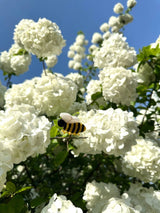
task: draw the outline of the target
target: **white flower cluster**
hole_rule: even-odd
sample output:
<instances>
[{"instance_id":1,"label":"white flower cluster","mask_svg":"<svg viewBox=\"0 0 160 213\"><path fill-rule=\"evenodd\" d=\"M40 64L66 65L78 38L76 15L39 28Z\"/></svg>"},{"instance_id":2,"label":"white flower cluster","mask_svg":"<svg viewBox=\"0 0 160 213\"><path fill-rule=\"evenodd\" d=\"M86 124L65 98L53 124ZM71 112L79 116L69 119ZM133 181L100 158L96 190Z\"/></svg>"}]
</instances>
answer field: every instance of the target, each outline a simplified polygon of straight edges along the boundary
<instances>
[{"instance_id":1,"label":"white flower cluster","mask_svg":"<svg viewBox=\"0 0 160 213\"><path fill-rule=\"evenodd\" d=\"M6 51L1 52L0 59L0 69L4 71L5 72L9 73L13 73L18 76L18 75L22 74L27 71L28 71L30 63L31 63L31 55L27 53L18 54L21 49L21 47L19 45L15 44L13 44L11 48L10 48L8 52Z\"/></svg>"},{"instance_id":2,"label":"white flower cluster","mask_svg":"<svg viewBox=\"0 0 160 213\"><path fill-rule=\"evenodd\" d=\"M131 70L126 69L122 67L107 67L102 70L101 70L99 75L100 81L102 85L103 96L105 100L119 104L130 105L131 101L135 101L137 96L136 91L137 84L137 80L135 77L135 76Z\"/></svg>"},{"instance_id":3,"label":"white flower cluster","mask_svg":"<svg viewBox=\"0 0 160 213\"><path fill-rule=\"evenodd\" d=\"M92 95L98 92L101 92L102 91L102 87L101 83L102 84L100 80L91 80L88 85L87 88L86 100L87 104L91 104L93 102L92 97ZM96 99L96 103L94 105L95 108L97 108L97 103L100 107L100 105L104 105L105 103L105 101L103 97L98 98Z\"/></svg>"},{"instance_id":4,"label":"white flower cluster","mask_svg":"<svg viewBox=\"0 0 160 213\"><path fill-rule=\"evenodd\" d=\"M137 72L137 76L138 80L137 78L138 83L142 83L146 85L148 85L154 81L155 80L155 76L154 71L148 63L144 63L146 64L141 64L139 68L139 70L137 70L138 66L138 65L137 63L134 67Z\"/></svg>"},{"instance_id":5,"label":"white flower cluster","mask_svg":"<svg viewBox=\"0 0 160 213\"><path fill-rule=\"evenodd\" d=\"M12 169L14 163L19 163L26 160L30 156L36 156L37 154L44 153L50 141L50 130L51 124L46 117L42 116L38 117L35 110L32 106L21 104L23 105L15 105L11 108L10 108L5 111L0 111L0 144L1 148L0 153L0 179L5 180L6 172Z\"/></svg>"},{"instance_id":6,"label":"white flower cluster","mask_svg":"<svg viewBox=\"0 0 160 213\"><path fill-rule=\"evenodd\" d=\"M118 189L115 184L109 183L108 184L101 182L99 183L95 181L91 181L93 182L87 184L86 187L83 198L86 202L86 206L89 211L87 212L98 213L151 213L159 213L160 205L160 191L156 191L152 188L148 188L142 187L140 183L133 184L132 182L130 185L130 189L122 194L121 196Z\"/></svg>"},{"instance_id":7,"label":"white flower cluster","mask_svg":"<svg viewBox=\"0 0 160 213\"><path fill-rule=\"evenodd\" d=\"M102 46L100 49L95 52L95 57L93 58L94 62L94 66L100 68L100 69L106 67L122 67L120 66L127 68L132 66L137 62L136 57L136 52L133 47L129 47L128 43L126 42L126 38L121 35L122 34L116 33L112 33L108 39L103 41Z\"/></svg>"},{"instance_id":8,"label":"white flower cluster","mask_svg":"<svg viewBox=\"0 0 160 213\"><path fill-rule=\"evenodd\" d=\"M45 61L46 64L48 68L50 68L54 67L57 63L58 59L57 61L57 56L55 55L51 55L50 57L49 55Z\"/></svg>"},{"instance_id":9,"label":"white flower cluster","mask_svg":"<svg viewBox=\"0 0 160 213\"><path fill-rule=\"evenodd\" d=\"M50 21L45 18L40 18L37 23L32 20L28 19L22 19L19 23L15 28L14 33L14 41L22 48L31 53L39 58L43 58L54 55L60 55L62 49L65 45L65 42L62 35L60 30L57 24Z\"/></svg>"},{"instance_id":10,"label":"white flower cluster","mask_svg":"<svg viewBox=\"0 0 160 213\"><path fill-rule=\"evenodd\" d=\"M123 192L122 199L131 205L141 213L159 213L160 211L160 191L156 191L151 187L152 188L148 188L142 187L140 183L138 183L134 184L132 183L131 182L129 191L128 191L124 193Z\"/></svg>"},{"instance_id":11,"label":"white flower cluster","mask_svg":"<svg viewBox=\"0 0 160 213\"><path fill-rule=\"evenodd\" d=\"M74 102L71 106L67 111L69 114L73 114L80 111L80 110L85 111L87 111L87 106L85 102L83 101L84 102L79 103L81 102Z\"/></svg>"},{"instance_id":12,"label":"white flower cluster","mask_svg":"<svg viewBox=\"0 0 160 213\"><path fill-rule=\"evenodd\" d=\"M79 139L74 140L74 145L78 148L74 150L74 154L77 155L80 153L94 154L98 154L102 152L102 151L107 154L112 155L119 156L127 152L135 142L138 132L137 124L133 117L133 114L126 111L119 109L115 110L111 108L107 110L91 110L87 112L80 111L79 116L78 116L81 121L86 127L86 131L81 134L82 138L84 136L83 140Z\"/></svg>"},{"instance_id":13,"label":"white flower cluster","mask_svg":"<svg viewBox=\"0 0 160 213\"><path fill-rule=\"evenodd\" d=\"M57 212L64 213L83 213L83 211L79 208L74 206L72 202L71 201L66 199L66 197L62 195L58 196L55 193L51 198L48 205L43 208L41 212L42 213L59 213Z\"/></svg>"},{"instance_id":14,"label":"white flower cluster","mask_svg":"<svg viewBox=\"0 0 160 213\"><path fill-rule=\"evenodd\" d=\"M124 8L124 6L120 3L118 3L114 6L113 11L117 14L119 14L123 12Z\"/></svg>"},{"instance_id":15,"label":"white flower cluster","mask_svg":"<svg viewBox=\"0 0 160 213\"><path fill-rule=\"evenodd\" d=\"M70 60L68 64L69 68L71 68L75 70L79 70L82 66L82 59L84 59L86 55L85 52L85 48L84 46L88 44L88 42L85 38L84 34L79 34L78 36L77 34L76 41L69 47L68 56L70 58L72 58L72 60Z\"/></svg>"},{"instance_id":16,"label":"white flower cluster","mask_svg":"<svg viewBox=\"0 0 160 213\"><path fill-rule=\"evenodd\" d=\"M83 88L84 79L82 74L81 76L79 73L72 73L72 72L65 77L68 78L72 80L77 86L79 90L82 88Z\"/></svg>"},{"instance_id":17,"label":"white flower cluster","mask_svg":"<svg viewBox=\"0 0 160 213\"><path fill-rule=\"evenodd\" d=\"M1 109L4 105L4 95L7 89L6 87L1 84L1 80L0 83L0 107Z\"/></svg>"},{"instance_id":18,"label":"white flower cluster","mask_svg":"<svg viewBox=\"0 0 160 213\"><path fill-rule=\"evenodd\" d=\"M41 77L36 77L31 80L27 80L23 83L16 85L14 84L10 90L9 88L5 94L5 99L6 103L5 107L7 108L11 107L15 105L19 105L23 103L28 104L35 107L38 113L43 115L44 113L48 116L52 116L59 115L59 113L65 111L70 108L70 107L76 99L77 91L77 87L74 82L60 74L53 74L48 72L46 76L44 72Z\"/></svg>"},{"instance_id":19,"label":"white flower cluster","mask_svg":"<svg viewBox=\"0 0 160 213\"><path fill-rule=\"evenodd\" d=\"M107 184L102 182L98 183L99 182L92 181L92 182L87 184L86 187L86 189L84 193L83 199L87 202L86 206L89 211L89 212L96 213L118 213L141 213L135 209L121 198L120 195L118 188L113 184L111 183Z\"/></svg>"},{"instance_id":20,"label":"white flower cluster","mask_svg":"<svg viewBox=\"0 0 160 213\"><path fill-rule=\"evenodd\" d=\"M137 144L132 146L131 149L131 151L128 151L124 156L122 162L122 168L125 174L135 177L136 177L142 181L145 182L154 182L160 179L160 166L159 168L160 160L160 149L156 142L154 142L148 139L144 140L145 139L138 139L137 142Z\"/></svg>"},{"instance_id":21,"label":"white flower cluster","mask_svg":"<svg viewBox=\"0 0 160 213\"><path fill-rule=\"evenodd\" d=\"M136 4L137 3L136 0L128 0L127 3L127 7L129 8L133 8Z\"/></svg>"},{"instance_id":22,"label":"white flower cluster","mask_svg":"<svg viewBox=\"0 0 160 213\"><path fill-rule=\"evenodd\" d=\"M97 213L101 213L104 205L107 201L108 200L113 197L118 197L120 196L118 188L113 184L112 183L106 184L102 182L98 183L96 181L92 181L92 182L87 184L86 187L83 197L83 201L84 199L87 203L86 206L90 211L88 212Z\"/></svg>"}]
</instances>

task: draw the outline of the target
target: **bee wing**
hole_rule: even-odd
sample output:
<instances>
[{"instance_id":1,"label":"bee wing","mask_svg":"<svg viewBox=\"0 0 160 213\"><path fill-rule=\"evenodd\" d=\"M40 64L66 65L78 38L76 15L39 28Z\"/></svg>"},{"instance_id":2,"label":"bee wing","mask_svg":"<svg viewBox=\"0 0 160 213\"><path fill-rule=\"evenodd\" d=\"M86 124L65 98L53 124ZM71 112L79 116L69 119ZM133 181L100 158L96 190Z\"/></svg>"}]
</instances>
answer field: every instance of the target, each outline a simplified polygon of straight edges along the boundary
<instances>
[{"instance_id":1,"label":"bee wing","mask_svg":"<svg viewBox=\"0 0 160 213\"><path fill-rule=\"evenodd\" d=\"M79 117L73 116L72 116L68 113L60 113L60 117L66 122L69 123L73 123L80 122L78 118Z\"/></svg>"}]
</instances>

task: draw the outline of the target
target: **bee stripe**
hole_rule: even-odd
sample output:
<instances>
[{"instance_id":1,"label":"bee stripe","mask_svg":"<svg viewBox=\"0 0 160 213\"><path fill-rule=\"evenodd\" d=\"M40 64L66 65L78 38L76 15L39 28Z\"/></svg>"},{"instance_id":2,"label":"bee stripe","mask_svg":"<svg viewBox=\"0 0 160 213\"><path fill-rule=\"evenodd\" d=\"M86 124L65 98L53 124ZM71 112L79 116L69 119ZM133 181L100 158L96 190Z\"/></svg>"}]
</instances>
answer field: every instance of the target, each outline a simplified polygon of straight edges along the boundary
<instances>
[{"instance_id":1,"label":"bee stripe","mask_svg":"<svg viewBox=\"0 0 160 213\"><path fill-rule=\"evenodd\" d=\"M77 123L74 123L72 131L73 134L76 133L77 125Z\"/></svg>"},{"instance_id":2,"label":"bee stripe","mask_svg":"<svg viewBox=\"0 0 160 213\"><path fill-rule=\"evenodd\" d=\"M79 123L77 123L77 128L75 132L75 133L79 133L81 128L81 124Z\"/></svg>"},{"instance_id":3,"label":"bee stripe","mask_svg":"<svg viewBox=\"0 0 160 213\"><path fill-rule=\"evenodd\" d=\"M74 125L73 123L68 125L70 126L69 127L68 132L71 132L72 134Z\"/></svg>"},{"instance_id":4,"label":"bee stripe","mask_svg":"<svg viewBox=\"0 0 160 213\"><path fill-rule=\"evenodd\" d=\"M64 128L65 131L68 131L69 125L69 123L66 123L66 126Z\"/></svg>"},{"instance_id":5,"label":"bee stripe","mask_svg":"<svg viewBox=\"0 0 160 213\"><path fill-rule=\"evenodd\" d=\"M81 132L85 131L86 129L86 128L82 123L82 128Z\"/></svg>"}]
</instances>

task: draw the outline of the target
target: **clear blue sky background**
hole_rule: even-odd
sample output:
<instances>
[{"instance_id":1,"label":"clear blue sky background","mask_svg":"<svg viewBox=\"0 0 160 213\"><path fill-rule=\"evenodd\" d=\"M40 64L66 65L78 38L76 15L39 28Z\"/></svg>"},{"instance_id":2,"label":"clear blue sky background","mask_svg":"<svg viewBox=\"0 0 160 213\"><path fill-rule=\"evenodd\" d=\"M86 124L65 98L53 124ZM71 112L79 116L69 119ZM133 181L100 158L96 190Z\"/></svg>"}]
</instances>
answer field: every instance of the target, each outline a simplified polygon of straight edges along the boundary
<instances>
[{"instance_id":1,"label":"clear blue sky background","mask_svg":"<svg viewBox=\"0 0 160 213\"><path fill-rule=\"evenodd\" d=\"M66 48L63 48L63 52L58 59L58 64L54 68L54 72L59 72L65 75L72 71L68 67L68 61L67 54L68 48L74 41L78 31L82 30L86 34L86 39L91 40L93 32L100 32L99 27L102 23L107 22L110 16L115 15L113 11L113 6L119 2L126 6L126 0L53 0L0 0L0 45L0 51L8 50L13 43L13 31L16 24L18 24L21 19L32 19L36 21L40 18L44 17L52 21L57 23L61 30L64 38L67 42ZM134 47L138 53L138 49L153 42L157 39L160 34L160 0L138 0L137 4L131 13L134 17L134 21L126 26L124 34L127 38L129 45ZM34 56L29 71L17 77L12 78L13 83L18 83L22 82L26 79L30 79L41 74L42 70L42 66L38 60ZM0 81L4 84L2 72L0 69Z\"/></svg>"}]
</instances>

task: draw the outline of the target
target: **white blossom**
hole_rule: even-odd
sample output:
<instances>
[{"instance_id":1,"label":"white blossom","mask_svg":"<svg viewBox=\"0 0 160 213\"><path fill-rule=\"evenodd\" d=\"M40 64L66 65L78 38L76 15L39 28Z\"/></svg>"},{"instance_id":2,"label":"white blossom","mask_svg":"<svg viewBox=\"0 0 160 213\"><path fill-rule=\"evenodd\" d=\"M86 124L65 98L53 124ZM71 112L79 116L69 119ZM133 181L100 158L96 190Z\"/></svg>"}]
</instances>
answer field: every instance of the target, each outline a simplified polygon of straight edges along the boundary
<instances>
[{"instance_id":1,"label":"white blossom","mask_svg":"<svg viewBox=\"0 0 160 213\"><path fill-rule=\"evenodd\" d=\"M87 111L87 106L85 102L83 101L84 102L79 103L81 102L74 102L71 106L67 111L69 114L73 114L80 111L80 110L85 111Z\"/></svg>"},{"instance_id":2,"label":"white blossom","mask_svg":"<svg viewBox=\"0 0 160 213\"><path fill-rule=\"evenodd\" d=\"M85 191L83 197L83 201L84 199L87 203L86 206L89 211L89 212L96 213L101 213L104 206L110 198L115 197L120 197L120 194L118 189L115 184L109 183L108 184L101 182L99 183L95 181L90 182L92 183L87 183Z\"/></svg>"},{"instance_id":3,"label":"white blossom","mask_svg":"<svg viewBox=\"0 0 160 213\"><path fill-rule=\"evenodd\" d=\"M5 111L0 111L0 142L3 147L0 152L0 156L6 152L10 153L10 157L5 156L5 162L18 163L22 161L26 160L27 157L32 156L36 156L37 154L44 153L50 141L50 137L49 133L51 124L46 117L42 116L38 117L35 110L33 106L21 104L23 105L15 105L11 108L9 108Z\"/></svg>"},{"instance_id":4,"label":"white blossom","mask_svg":"<svg viewBox=\"0 0 160 213\"><path fill-rule=\"evenodd\" d=\"M110 27L117 27L119 30L123 25L124 24L120 23L119 17L111 16L109 19L108 23Z\"/></svg>"},{"instance_id":5,"label":"white blossom","mask_svg":"<svg viewBox=\"0 0 160 213\"><path fill-rule=\"evenodd\" d=\"M124 26L125 25L133 21L133 16L127 13L127 14L120 15L119 18L120 24L121 22Z\"/></svg>"},{"instance_id":6,"label":"white blossom","mask_svg":"<svg viewBox=\"0 0 160 213\"><path fill-rule=\"evenodd\" d=\"M138 139L137 142L137 144L132 146L131 149L131 151L128 151L124 156L122 162L123 167L122 168L125 174L135 177L136 177L142 181L145 182L154 182L160 179L160 170L159 166L160 162L160 149L156 142L154 140L154 142L148 139L144 140L145 139Z\"/></svg>"},{"instance_id":7,"label":"white blossom","mask_svg":"<svg viewBox=\"0 0 160 213\"><path fill-rule=\"evenodd\" d=\"M22 19L19 23L15 28L14 33L14 38L15 42L19 44L21 47L39 58L44 58L53 55L60 55L62 49L65 45L65 42L62 35L60 30L57 24L50 21L45 18L40 18L37 23L32 20L26 19Z\"/></svg>"},{"instance_id":8,"label":"white blossom","mask_svg":"<svg viewBox=\"0 0 160 213\"><path fill-rule=\"evenodd\" d=\"M22 74L27 71L28 71L30 63L31 63L31 58L30 54L26 53L18 54L18 50L19 52L21 49L21 47L16 44L13 44L11 48L10 48L8 52L7 51L3 51L0 56L0 69L8 73L13 73L18 76L18 75Z\"/></svg>"},{"instance_id":9,"label":"white blossom","mask_svg":"<svg viewBox=\"0 0 160 213\"><path fill-rule=\"evenodd\" d=\"M57 212L64 213L83 213L83 211L79 208L74 206L70 200L66 200L68 199L64 196L63 195L57 196L57 194L54 194L51 198L48 205L47 205L42 209L41 213L59 213Z\"/></svg>"},{"instance_id":10,"label":"white blossom","mask_svg":"<svg viewBox=\"0 0 160 213\"><path fill-rule=\"evenodd\" d=\"M120 104L130 105L131 101L135 101L137 96L136 90L137 84L137 80L131 70L128 70L122 67L114 67L116 68L107 67L100 71L99 77L101 82L102 86L103 95L105 100L113 102L118 104L122 103Z\"/></svg>"},{"instance_id":11,"label":"white blossom","mask_svg":"<svg viewBox=\"0 0 160 213\"><path fill-rule=\"evenodd\" d=\"M153 187L148 188L142 187L140 183L136 183L136 184L131 183L130 185L130 189L124 193L122 195L122 199L125 201L129 202L135 209L139 210L140 213L159 213L160 207L160 191L157 191L152 188Z\"/></svg>"},{"instance_id":12,"label":"white blossom","mask_svg":"<svg viewBox=\"0 0 160 213\"><path fill-rule=\"evenodd\" d=\"M117 14L119 14L123 12L124 8L122 4L120 3L118 3L114 6L113 11Z\"/></svg>"},{"instance_id":13,"label":"white blossom","mask_svg":"<svg viewBox=\"0 0 160 213\"><path fill-rule=\"evenodd\" d=\"M122 67L120 66L127 68L133 66L136 62L136 52L133 47L129 47L128 43L125 40L127 39L118 33L112 33L108 39L103 41L101 49L100 47L95 53L94 62L94 66L100 68L100 69L108 66L117 67Z\"/></svg>"},{"instance_id":14,"label":"white blossom","mask_svg":"<svg viewBox=\"0 0 160 213\"><path fill-rule=\"evenodd\" d=\"M54 67L57 63L57 56L55 55L51 55L53 56L48 56L46 60L45 61L46 64L48 68Z\"/></svg>"},{"instance_id":15,"label":"white blossom","mask_svg":"<svg viewBox=\"0 0 160 213\"><path fill-rule=\"evenodd\" d=\"M127 152L136 141L135 140L137 136L138 132L137 124L133 117L133 114L126 111L122 111L121 109L115 109L110 108L107 110L91 110L87 112L81 111L78 116L80 120L86 127L86 131L80 134L83 138L84 136L83 140L79 139L73 140L74 144L78 149L75 149L73 155L77 155L80 153L94 154L98 154L102 152L102 151L107 154L112 155L119 156Z\"/></svg>"},{"instance_id":16,"label":"white blossom","mask_svg":"<svg viewBox=\"0 0 160 213\"><path fill-rule=\"evenodd\" d=\"M101 81L97 80L90 80L89 84L87 85L87 89L86 100L87 104L91 104L93 102L92 97L92 95L98 92L101 92L102 90L102 88ZM94 105L96 108L97 104L100 105L104 105L105 103L105 101L103 97L98 98L96 99L96 103Z\"/></svg>"},{"instance_id":17,"label":"white blossom","mask_svg":"<svg viewBox=\"0 0 160 213\"><path fill-rule=\"evenodd\" d=\"M107 23L103 23L100 27L100 29L103 33L108 31L109 29L109 24Z\"/></svg>"},{"instance_id":18,"label":"white blossom","mask_svg":"<svg viewBox=\"0 0 160 213\"><path fill-rule=\"evenodd\" d=\"M78 73L71 73L69 74L65 77L70 79L77 85L78 89L81 89L83 86L83 81L84 83L83 76Z\"/></svg>"},{"instance_id":19,"label":"white blossom","mask_svg":"<svg viewBox=\"0 0 160 213\"><path fill-rule=\"evenodd\" d=\"M99 213L141 213L141 212L133 208L123 201L125 200L123 200L119 198L110 198L106 203L103 208L101 212Z\"/></svg>"},{"instance_id":20,"label":"white blossom","mask_svg":"<svg viewBox=\"0 0 160 213\"><path fill-rule=\"evenodd\" d=\"M102 35L100 33L96 32L92 35L92 39L91 42L95 44L96 44L102 41Z\"/></svg>"},{"instance_id":21,"label":"white blossom","mask_svg":"<svg viewBox=\"0 0 160 213\"><path fill-rule=\"evenodd\" d=\"M70 108L70 107L76 99L77 91L77 87L74 82L60 74L53 74L46 71L48 73L44 74L43 72L42 77L36 77L31 80L27 80L23 83L17 85L13 84L12 88L8 89L5 95L6 104L5 107L8 108L18 104L19 105L23 103L28 104L35 107L38 113L41 114L45 114L48 116L53 116L58 115L62 112L65 111Z\"/></svg>"},{"instance_id":22,"label":"white blossom","mask_svg":"<svg viewBox=\"0 0 160 213\"><path fill-rule=\"evenodd\" d=\"M133 8L136 4L137 3L136 0L128 0L127 3L127 7L129 8Z\"/></svg>"},{"instance_id":23,"label":"white blossom","mask_svg":"<svg viewBox=\"0 0 160 213\"><path fill-rule=\"evenodd\" d=\"M138 83L142 83L146 85L148 85L154 81L155 79L155 75L153 69L151 68L152 67L147 64L149 63L144 63L146 64L141 64L139 68L139 70L137 70L138 66L138 64L137 64L133 67L136 69L137 73L137 79Z\"/></svg>"},{"instance_id":24,"label":"white blossom","mask_svg":"<svg viewBox=\"0 0 160 213\"><path fill-rule=\"evenodd\" d=\"M71 59L68 64L69 68L76 70L79 70L82 66L82 61L85 57L86 56L85 51L86 50L85 45L89 44L88 43L88 42L85 38L84 34L78 34L76 38L74 43L69 47L68 55L69 59L70 57Z\"/></svg>"},{"instance_id":25,"label":"white blossom","mask_svg":"<svg viewBox=\"0 0 160 213\"><path fill-rule=\"evenodd\" d=\"M7 89L6 87L1 84L1 80L0 83L0 108L3 108L4 104L4 95Z\"/></svg>"}]
</instances>

